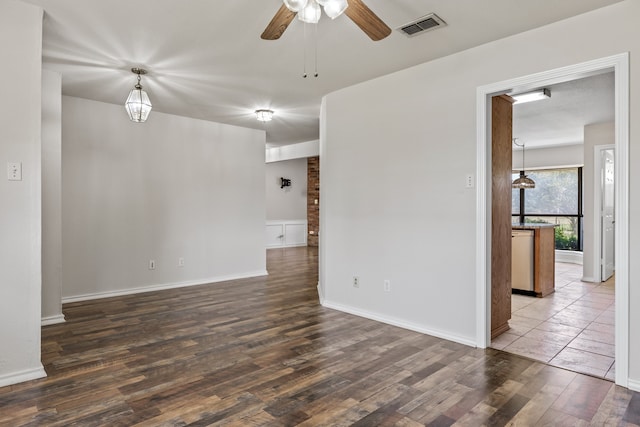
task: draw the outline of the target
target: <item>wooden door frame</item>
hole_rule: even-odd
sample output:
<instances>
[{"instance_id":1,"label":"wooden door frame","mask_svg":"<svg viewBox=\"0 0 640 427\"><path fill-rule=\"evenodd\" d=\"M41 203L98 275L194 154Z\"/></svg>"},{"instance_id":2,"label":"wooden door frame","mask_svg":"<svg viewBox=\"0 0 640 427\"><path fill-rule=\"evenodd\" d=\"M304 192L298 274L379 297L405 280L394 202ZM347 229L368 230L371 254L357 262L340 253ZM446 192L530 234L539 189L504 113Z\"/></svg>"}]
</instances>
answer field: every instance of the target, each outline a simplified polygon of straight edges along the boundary
<instances>
[{"instance_id":1,"label":"wooden door frame","mask_svg":"<svg viewBox=\"0 0 640 427\"><path fill-rule=\"evenodd\" d=\"M615 78L615 180L617 185L615 191L615 219L616 223L615 236L616 270L615 293L615 358L616 364L615 383L628 388L629 359L629 195L629 53L617 55L478 87L477 98L476 223L476 345L481 348L485 348L490 344L491 310L491 116L491 97L513 91L525 91L547 85L569 81L614 70Z\"/></svg>"}]
</instances>

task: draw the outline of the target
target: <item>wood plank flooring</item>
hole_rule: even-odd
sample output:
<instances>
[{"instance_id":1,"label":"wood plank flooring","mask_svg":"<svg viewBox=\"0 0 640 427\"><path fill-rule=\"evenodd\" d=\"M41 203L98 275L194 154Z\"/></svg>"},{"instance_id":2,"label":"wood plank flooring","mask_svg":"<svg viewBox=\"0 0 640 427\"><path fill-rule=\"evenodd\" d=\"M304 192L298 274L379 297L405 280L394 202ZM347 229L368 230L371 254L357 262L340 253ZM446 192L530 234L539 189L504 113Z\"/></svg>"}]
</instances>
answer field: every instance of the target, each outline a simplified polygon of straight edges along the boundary
<instances>
[{"instance_id":1,"label":"wood plank flooring","mask_svg":"<svg viewBox=\"0 0 640 427\"><path fill-rule=\"evenodd\" d=\"M476 349L324 308L317 302L317 247L268 250L269 277L250 279L64 305L67 323L42 328L42 359L49 377L0 389L0 426L295 426L447 426L512 425L523 426L640 425L640 394L616 386L608 381L572 372L492 349Z\"/></svg>"}]
</instances>

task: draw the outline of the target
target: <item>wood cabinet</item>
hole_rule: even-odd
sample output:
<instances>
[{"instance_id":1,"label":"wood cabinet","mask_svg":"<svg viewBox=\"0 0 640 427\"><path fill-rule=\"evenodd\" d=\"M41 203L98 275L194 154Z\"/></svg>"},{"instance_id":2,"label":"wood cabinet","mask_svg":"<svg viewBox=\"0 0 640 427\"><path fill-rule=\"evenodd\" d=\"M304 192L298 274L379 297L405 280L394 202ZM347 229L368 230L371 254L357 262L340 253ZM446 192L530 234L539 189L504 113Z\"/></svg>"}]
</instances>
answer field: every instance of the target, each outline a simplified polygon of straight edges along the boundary
<instances>
[{"instance_id":1,"label":"wood cabinet","mask_svg":"<svg viewBox=\"0 0 640 427\"><path fill-rule=\"evenodd\" d=\"M534 232L533 252L534 292L537 297L543 297L555 292L555 228L553 225L539 224L519 224L511 226L513 229L524 230L530 230Z\"/></svg>"},{"instance_id":2,"label":"wood cabinet","mask_svg":"<svg viewBox=\"0 0 640 427\"><path fill-rule=\"evenodd\" d=\"M555 232L554 227L539 227L534 230L534 290L537 297L543 297L552 293L555 291Z\"/></svg>"}]
</instances>

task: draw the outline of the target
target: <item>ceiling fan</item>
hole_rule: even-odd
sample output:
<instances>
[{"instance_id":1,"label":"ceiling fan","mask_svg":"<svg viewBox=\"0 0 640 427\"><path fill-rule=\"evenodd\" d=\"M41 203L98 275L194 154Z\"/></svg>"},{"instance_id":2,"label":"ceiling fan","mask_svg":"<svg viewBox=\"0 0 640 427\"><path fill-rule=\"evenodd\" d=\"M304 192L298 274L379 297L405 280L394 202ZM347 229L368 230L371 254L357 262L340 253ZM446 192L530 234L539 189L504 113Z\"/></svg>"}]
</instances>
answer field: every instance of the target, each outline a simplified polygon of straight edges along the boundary
<instances>
[{"instance_id":1,"label":"ceiling fan","mask_svg":"<svg viewBox=\"0 0 640 427\"><path fill-rule=\"evenodd\" d=\"M272 19L260 37L265 40L276 40L280 38L296 15L305 22L317 23L320 18L321 12L320 5L324 8L325 14L334 20L344 12L352 21L374 41L382 40L390 34L392 30L373 12L360 0L283 0L283 4Z\"/></svg>"}]
</instances>

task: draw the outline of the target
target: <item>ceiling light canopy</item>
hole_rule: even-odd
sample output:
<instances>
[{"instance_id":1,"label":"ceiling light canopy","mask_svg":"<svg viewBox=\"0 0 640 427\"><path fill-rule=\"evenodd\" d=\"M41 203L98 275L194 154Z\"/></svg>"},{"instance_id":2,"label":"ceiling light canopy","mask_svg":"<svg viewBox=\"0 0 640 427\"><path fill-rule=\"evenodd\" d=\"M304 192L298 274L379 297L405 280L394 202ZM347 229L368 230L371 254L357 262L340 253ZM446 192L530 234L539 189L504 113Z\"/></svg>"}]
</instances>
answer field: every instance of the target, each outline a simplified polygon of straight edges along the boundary
<instances>
[{"instance_id":1,"label":"ceiling light canopy","mask_svg":"<svg viewBox=\"0 0 640 427\"><path fill-rule=\"evenodd\" d=\"M145 123L152 108L152 105L147 94L142 88L140 83L142 75L147 74L146 70L139 68L132 68L131 71L135 74L137 74L137 83L130 93L125 103L125 107L131 121L138 123Z\"/></svg>"},{"instance_id":2,"label":"ceiling light canopy","mask_svg":"<svg viewBox=\"0 0 640 427\"><path fill-rule=\"evenodd\" d=\"M274 113L274 111L267 109L259 109L255 111L255 112L257 120L263 122L267 122L272 120Z\"/></svg>"},{"instance_id":3,"label":"ceiling light canopy","mask_svg":"<svg viewBox=\"0 0 640 427\"><path fill-rule=\"evenodd\" d=\"M528 92L517 94L511 94L510 96L515 100L514 104L518 104L546 99L551 97L550 89L544 88Z\"/></svg>"},{"instance_id":4,"label":"ceiling light canopy","mask_svg":"<svg viewBox=\"0 0 640 427\"><path fill-rule=\"evenodd\" d=\"M334 19L341 15L347 8L348 4L347 0L283 0L285 6L293 12L298 13L298 18L304 22L309 23L318 23L321 16L321 6L323 7L326 15L332 19Z\"/></svg>"}]
</instances>

